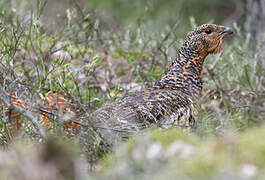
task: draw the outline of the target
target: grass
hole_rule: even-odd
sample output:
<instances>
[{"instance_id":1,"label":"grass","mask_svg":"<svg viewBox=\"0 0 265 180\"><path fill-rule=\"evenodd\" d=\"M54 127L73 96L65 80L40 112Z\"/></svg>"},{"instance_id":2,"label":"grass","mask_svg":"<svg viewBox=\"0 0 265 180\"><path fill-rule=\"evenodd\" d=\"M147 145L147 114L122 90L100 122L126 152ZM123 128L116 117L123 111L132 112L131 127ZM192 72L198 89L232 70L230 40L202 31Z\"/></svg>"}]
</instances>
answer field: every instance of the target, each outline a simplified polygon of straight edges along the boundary
<instances>
[{"instance_id":1,"label":"grass","mask_svg":"<svg viewBox=\"0 0 265 180\"><path fill-rule=\"evenodd\" d=\"M71 139L78 144L83 154L91 166L98 162L99 158L107 156L101 149L100 141L90 121L90 113L104 104L124 95L130 91L135 91L149 87L164 74L169 64L176 58L177 51L184 39L186 32L197 26L196 17L182 17L191 21L180 25L178 21L163 26L158 29L154 29L158 23L153 19L148 20L149 10L143 17L126 27L118 26L110 30L108 25L99 12L92 10L88 11L82 10L77 3L67 10L66 17L63 18L64 26L55 31L48 28L41 17L47 3L43 2L37 2L37 6L23 16L19 12L6 9L2 2L0 10L0 75L1 89L7 92L13 92L13 96L29 104L28 112L32 113L32 117L37 117L41 126L37 126L29 116L21 116L22 131L18 136L23 139L38 142L44 141L39 132L42 128L47 134L57 135ZM258 28L261 22L255 18L251 9L252 14L244 23L231 25L237 30L237 35L226 42L223 53L208 57L203 70L204 88L200 102L198 119L193 137L188 137L176 134L173 130L163 133L156 131L152 131L147 143L144 147L148 148L155 141L161 141L161 145L170 145L179 138L186 143L190 143L193 146L200 146L192 141L208 144L208 140L213 139L213 144L219 142L218 138L230 133L240 133L249 132L264 123L265 114L264 109L265 94L264 41L264 29ZM81 125L79 133L63 125L64 117L60 111L56 111L50 119L51 123L50 127L46 128L40 113L37 109L45 103L41 99L40 94L45 94L50 91L63 94ZM185 164L182 172L177 171L179 176L185 174L202 176L215 172L227 157L227 152L221 152L220 156L210 157L209 161L203 163L204 158L198 156ZM0 130L0 144L3 149L15 140L8 132L14 130L10 126L11 119L6 113L6 108L1 105ZM263 168L264 163L262 159L260 161L243 150L247 147L242 143L238 147L252 162ZM251 133L242 136L242 141L253 138ZM198 170L190 169L191 164L195 164L194 168L202 167ZM252 24L256 23L257 27L253 33ZM263 150L259 151L257 146L257 152L262 154ZM137 147L138 141L134 142Z\"/></svg>"}]
</instances>

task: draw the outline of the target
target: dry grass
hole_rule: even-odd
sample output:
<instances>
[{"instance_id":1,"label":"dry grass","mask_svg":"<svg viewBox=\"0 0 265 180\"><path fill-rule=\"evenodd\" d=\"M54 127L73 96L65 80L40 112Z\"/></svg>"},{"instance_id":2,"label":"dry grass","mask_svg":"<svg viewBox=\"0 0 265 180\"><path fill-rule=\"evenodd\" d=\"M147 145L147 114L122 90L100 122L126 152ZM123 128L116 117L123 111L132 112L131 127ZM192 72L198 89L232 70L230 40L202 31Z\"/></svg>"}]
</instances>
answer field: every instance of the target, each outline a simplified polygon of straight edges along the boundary
<instances>
[{"instance_id":1,"label":"dry grass","mask_svg":"<svg viewBox=\"0 0 265 180\"><path fill-rule=\"evenodd\" d=\"M190 24L179 26L179 21L166 26L159 31L149 28L152 21L148 22L139 20L137 25L132 25L128 28L121 28L114 31L105 28L101 17L94 11L84 12L76 2L68 10L62 27L57 31L50 32L41 19L42 11L46 4L38 1L37 7L23 17L18 12L1 9L0 18L0 98L13 110L18 111L21 115L21 138L38 142L45 141L46 134L50 134L62 136L66 139L70 138L79 143L83 153L92 165L103 155L102 146L93 126L89 120L90 113L108 101L112 101L124 95L130 91L135 91L148 87L159 78L165 72L168 65L173 60L184 37L180 32L196 25L194 18L190 18ZM221 136L229 132L238 132L264 123L265 115L265 42L264 19L265 6L263 2L247 1L245 5L247 9L245 22L238 25L234 22L233 26L237 31L237 35L226 44L224 52L216 56L212 56L207 59L203 74L205 85L201 101L199 116L195 134L203 138L207 138L215 136ZM43 104L40 95L50 91L56 92L64 95L68 102L78 121L81 129L77 132L64 126L65 118L58 109L51 113L49 128L45 127L41 117L42 113L39 109ZM7 148L14 138L8 131L13 131L9 125L12 118L6 114L6 109L2 106L0 122L0 145ZM23 110L11 103L7 92L12 92L14 97L22 100L30 106ZM253 25L258 28L253 29ZM71 116L66 119L71 120Z\"/></svg>"}]
</instances>

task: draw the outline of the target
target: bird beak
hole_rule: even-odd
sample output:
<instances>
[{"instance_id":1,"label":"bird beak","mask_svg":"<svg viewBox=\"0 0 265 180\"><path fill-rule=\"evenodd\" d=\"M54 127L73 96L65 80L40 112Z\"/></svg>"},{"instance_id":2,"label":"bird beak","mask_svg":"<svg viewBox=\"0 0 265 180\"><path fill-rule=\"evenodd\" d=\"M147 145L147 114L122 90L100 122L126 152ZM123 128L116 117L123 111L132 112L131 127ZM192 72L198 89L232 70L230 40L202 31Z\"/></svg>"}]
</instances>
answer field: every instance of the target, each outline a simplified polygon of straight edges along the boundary
<instances>
[{"instance_id":1,"label":"bird beak","mask_svg":"<svg viewBox=\"0 0 265 180\"><path fill-rule=\"evenodd\" d=\"M235 32L232 28L228 27L226 27L222 32L221 30L220 34L229 35L236 33Z\"/></svg>"}]
</instances>

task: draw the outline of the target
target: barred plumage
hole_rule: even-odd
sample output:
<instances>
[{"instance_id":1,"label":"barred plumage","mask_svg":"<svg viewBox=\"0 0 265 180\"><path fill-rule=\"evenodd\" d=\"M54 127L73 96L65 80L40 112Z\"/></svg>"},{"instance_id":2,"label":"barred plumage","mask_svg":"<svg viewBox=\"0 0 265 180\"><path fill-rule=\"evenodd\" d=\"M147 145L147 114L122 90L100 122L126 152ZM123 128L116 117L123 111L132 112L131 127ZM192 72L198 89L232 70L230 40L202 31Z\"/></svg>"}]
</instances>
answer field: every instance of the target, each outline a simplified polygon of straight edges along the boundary
<instances>
[{"instance_id":1,"label":"barred plumage","mask_svg":"<svg viewBox=\"0 0 265 180\"><path fill-rule=\"evenodd\" d=\"M177 126L181 128L186 128L190 129L194 126L196 114L196 102L201 93L202 85L201 73L204 60L207 55L220 52L223 47L223 41L225 36L234 33L232 29L228 27L212 24L205 24L200 26L190 33L188 35L185 42L181 48L177 57L170 67L168 72L157 82L152 87L145 90L128 95L121 99L118 99L115 103L108 104L97 110L92 114L93 120L97 123L98 132L103 139L112 144L117 140L128 137L132 133L138 132L153 125L156 125L165 128L172 126Z\"/></svg>"}]
</instances>

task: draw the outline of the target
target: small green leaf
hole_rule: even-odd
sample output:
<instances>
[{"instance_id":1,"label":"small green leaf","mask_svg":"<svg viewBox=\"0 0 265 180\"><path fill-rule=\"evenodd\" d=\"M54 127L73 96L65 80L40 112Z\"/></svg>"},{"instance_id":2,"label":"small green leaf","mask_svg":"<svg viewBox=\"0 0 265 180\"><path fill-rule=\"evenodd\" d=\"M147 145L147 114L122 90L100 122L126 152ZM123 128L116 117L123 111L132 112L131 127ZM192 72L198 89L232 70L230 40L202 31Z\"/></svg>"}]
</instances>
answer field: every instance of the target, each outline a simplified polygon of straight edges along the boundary
<instances>
[{"instance_id":1,"label":"small green leaf","mask_svg":"<svg viewBox=\"0 0 265 180\"><path fill-rule=\"evenodd\" d=\"M83 67L85 71L88 71L89 69L88 63L87 65L86 63Z\"/></svg>"},{"instance_id":2,"label":"small green leaf","mask_svg":"<svg viewBox=\"0 0 265 180\"><path fill-rule=\"evenodd\" d=\"M119 92L121 89L119 85L117 86L111 91L108 87L107 92L108 93L111 100L111 101L115 101Z\"/></svg>"},{"instance_id":3,"label":"small green leaf","mask_svg":"<svg viewBox=\"0 0 265 180\"><path fill-rule=\"evenodd\" d=\"M121 89L119 85L117 86L116 86L112 92L114 95L115 96L117 96L118 92L119 94L120 89Z\"/></svg>"},{"instance_id":4,"label":"small green leaf","mask_svg":"<svg viewBox=\"0 0 265 180\"><path fill-rule=\"evenodd\" d=\"M57 59L55 61L57 65L60 65L61 63L59 58L55 58Z\"/></svg>"},{"instance_id":5,"label":"small green leaf","mask_svg":"<svg viewBox=\"0 0 265 180\"><path fill-rule=\"evenodd\" d=\"M64 66L67 68L70 66L69 62L68 64L67 62Z\"/></svg>"},{"instance_id":6,"label":"small green leaf","mask_svg":"<svg viewBox=\"0 0 265 180\"><path fill-rule=\"evenodd\" d=\"M93 57L93 61L98 62L103 60L104 58L104 57L96 55Z\"/></svg>"},{"instance_id":7,"label":"small green leaf","mask_svg":"<svg viewBox=\"0 0 265 180\"><path fill-rule=\"evenodd\" d=\"M35 28L39 28L40 26L40 21L38 20L36 20L33 24Z\"/></svg>"}]
</instances>

